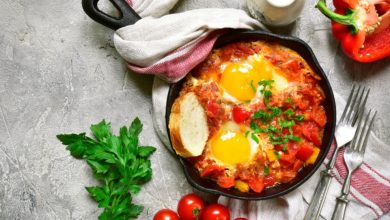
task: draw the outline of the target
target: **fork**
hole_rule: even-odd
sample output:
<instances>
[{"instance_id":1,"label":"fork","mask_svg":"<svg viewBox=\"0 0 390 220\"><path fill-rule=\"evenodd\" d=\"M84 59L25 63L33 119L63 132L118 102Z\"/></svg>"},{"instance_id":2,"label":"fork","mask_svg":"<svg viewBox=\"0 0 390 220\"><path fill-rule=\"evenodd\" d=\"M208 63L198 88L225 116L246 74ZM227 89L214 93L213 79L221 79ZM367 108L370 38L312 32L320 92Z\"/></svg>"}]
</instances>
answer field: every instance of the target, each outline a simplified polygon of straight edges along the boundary
<instances>
[{"instance_id":1,"label":"fork","mask_svg":"<svg viewBox=\"0 0 390 220\"><path fill-rule=\"evenodd\" d=\"M350 182L352 174L358 167L362 164L365 151L367 144L369 134L374 120L376 115L376 110L370 120L371 109L365 119L363 123L363 115L360 117L356 132L353 139L350 144L346 149L344 153L344 161L348 169L348 173L343 185L341 192L341 194L337 199L336 206L332 216L332 220L340 220L344 219L346 209L349 202L347 198L350 190Z\"/></svg>"},{"instance_id":2,"label":"fork","mask_svg":"<svg viewBox=\"0 0 390 220\"><path fill-rule=\"evenodd\" d=\"M354 84L347 100L347 102L341 117L337 125L335 133L336 145L335 149L330 160L326 166L325 170L321 171L321 178L316 188L304 218L304 220L318 220L326 197L331 180L333 176L332 172L331 172L334 167L339 149L346 144L351 141L354 136L357 127L355 123L358 116L364 109L370 90L360 86L357 89Z\"/></svg>"}]
</instances>

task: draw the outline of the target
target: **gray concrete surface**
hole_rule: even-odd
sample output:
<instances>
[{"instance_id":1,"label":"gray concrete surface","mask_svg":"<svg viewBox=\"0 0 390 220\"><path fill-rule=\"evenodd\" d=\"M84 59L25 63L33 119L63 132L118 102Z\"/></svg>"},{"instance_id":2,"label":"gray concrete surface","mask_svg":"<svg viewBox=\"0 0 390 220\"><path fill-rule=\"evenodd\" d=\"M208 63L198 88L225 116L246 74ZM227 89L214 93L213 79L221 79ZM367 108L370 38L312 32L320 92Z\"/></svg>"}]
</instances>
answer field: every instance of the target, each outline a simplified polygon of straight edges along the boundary
<instances>
[{"instance_id":1,"label":"gray concrete surface","mask_svg":"<svg viewBox=\"0 0 390 220\"><path fill-rule=\"evenodd\" d=\"M105 119L112 122L115 132L119 126L130 123L134 117L138 116L144 124L144 131L141 136L141 143L155 146L159 149L152 158L154 177L134 200L146 207L139 219L150 219L154 212L163 207L176 209L177 200L185 193L191 191L175 159L166 151L154 132L151 117L151 99L152 77L136 75L127 70L123 61L116 52L112 43L112 31L92 21L82 12L80 0L59 1L45 0L0 0L0 219L95 219L101 211L89 197L83 186L95 184L88 166L83 161L75 160L55 138L55 134L87 131L90 124ZM307 1L302 17L288 30L278 30L301 38L311 45L329 78L334 90L345 97L353 83L360 83L372 87L372 93L368 105L378 110L379 116L375 122L374 128L376 135L390 144L390 85L390 70L389 59L370 64L359 64L345 57L342 52L339 45L330 34L328 21L313 8L315 0ZM245 1L214 1L199 0L195 1L182 1L174 10L180 11L211 6L245 8Z\"/></svg>"}]
</instances>

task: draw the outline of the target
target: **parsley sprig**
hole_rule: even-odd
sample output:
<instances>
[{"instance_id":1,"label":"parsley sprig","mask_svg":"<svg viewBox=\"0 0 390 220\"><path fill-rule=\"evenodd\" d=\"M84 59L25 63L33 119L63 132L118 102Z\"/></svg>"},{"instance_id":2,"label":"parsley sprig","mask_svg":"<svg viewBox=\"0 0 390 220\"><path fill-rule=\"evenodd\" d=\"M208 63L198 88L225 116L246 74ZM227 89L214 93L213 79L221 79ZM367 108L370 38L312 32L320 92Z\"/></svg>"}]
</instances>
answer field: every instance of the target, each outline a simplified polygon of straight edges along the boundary
<instances>
[{"instance_id":1,"label":"parsley sprig","mask_svg":"<svg viewBox=\"0 0 390 220\"><path fill-rule=\"evenodd\" d=\"M120 128L120 133L118 137L111 133L111 128L110 123L103 121L90 127L93 134L94 138L87 137L85 133L77 134L61 134L56 136L66 147L74 158L85 159L93 171L95 177L101 182L100 186L85 187L94 200L99 203L98 207L104 209L99 218L100 220L117 219L134 219L143 211L143 207L132 202L132 194L138 193L141 189L141 185L149 181L152 176L151 161L147 158L157 149L150 146L139 146L139 139L138 137L142 130L142 122L136 117L129 128L125 127Z\"/></svg>"}]
</instances>

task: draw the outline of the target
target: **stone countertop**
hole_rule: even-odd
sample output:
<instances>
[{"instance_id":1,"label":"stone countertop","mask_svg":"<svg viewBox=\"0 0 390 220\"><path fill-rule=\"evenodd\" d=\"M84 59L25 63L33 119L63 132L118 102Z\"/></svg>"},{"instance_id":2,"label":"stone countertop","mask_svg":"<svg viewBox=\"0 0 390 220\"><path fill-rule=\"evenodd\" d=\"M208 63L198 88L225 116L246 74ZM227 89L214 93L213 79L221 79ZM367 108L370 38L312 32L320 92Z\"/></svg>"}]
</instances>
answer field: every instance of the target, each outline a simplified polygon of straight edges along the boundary
<instances>
[{"instance_id":1,"label":"stone countertop","mask_svg":"<svg viewBox=\"0 0 390 220\"><path fill-rule=\"evenodd\" d=\"M141 144L157 146L158 150L152 157L154 177L135 198L136 202L145 206L145 210L139 219L150 219L154 212L163 207L175 209L178 199L184 194L191 191L177 162L171 154L166 150L154 131L151 116L151 92L153 77L136 75L127 70L124 62L114 49L112 41L112 31L96 23L86 16L82 10L80 0L61 1L43 0L36 1L26 0L1 0L0 6L0 219L96 219L101 211L89 197L84 187L96 184L85 161L74 159L55 137L59 133L81 132L88 131L89 125L105 119L111 122L116 133L121 125L128 125L137 115L144 124L144 130L141 135ZM368 105L379 111L374 126L375 135L390 144L390 94L390 69L390 58L370 64L356 63L345 56L331 35L329 21L314 8L315 0L311 0L306 3L304 12L298 21L287 29L280 29L279 32L299 37L305 41L312 47L336 92L346 98L353 83L364 84L372 88ZM196 8L213 7L230 7L246 9L245 0L223 1L196 0L198 1L182 1L175 7L175 11L183 11Z\"/></svg>"}]
</instances>

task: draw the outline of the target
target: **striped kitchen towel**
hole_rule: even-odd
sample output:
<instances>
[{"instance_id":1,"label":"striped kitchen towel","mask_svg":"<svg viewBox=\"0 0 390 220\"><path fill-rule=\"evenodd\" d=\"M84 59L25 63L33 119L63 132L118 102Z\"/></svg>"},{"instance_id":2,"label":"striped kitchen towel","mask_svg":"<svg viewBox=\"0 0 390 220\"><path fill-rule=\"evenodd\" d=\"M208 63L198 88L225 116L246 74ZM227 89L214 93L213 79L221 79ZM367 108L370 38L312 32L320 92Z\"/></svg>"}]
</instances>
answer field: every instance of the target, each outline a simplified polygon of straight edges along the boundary
<instances>
[{"instance_id":1,"label":"striped kitchen towel","mask_svg":"<svg viewBox=\"0 0 390 220\"><path fill-rule=\"evenodd\" d=\"M198 64L205 59L211 50L216 40L225 29L247 29L249 30L263 27L258 21L253 19L242 10L234 9L224 9L212 8L198 9L175 14L171 14L160 17L162 15L168 13L178 0L127 0L137 13L139 13L143 18L134 24L118 29L114 35L114 45L118 52L128 63L128 67L137 73L157 75L168 82L176 82L183 78L186 74Z\"/></svg>"}]
</instances>

